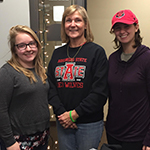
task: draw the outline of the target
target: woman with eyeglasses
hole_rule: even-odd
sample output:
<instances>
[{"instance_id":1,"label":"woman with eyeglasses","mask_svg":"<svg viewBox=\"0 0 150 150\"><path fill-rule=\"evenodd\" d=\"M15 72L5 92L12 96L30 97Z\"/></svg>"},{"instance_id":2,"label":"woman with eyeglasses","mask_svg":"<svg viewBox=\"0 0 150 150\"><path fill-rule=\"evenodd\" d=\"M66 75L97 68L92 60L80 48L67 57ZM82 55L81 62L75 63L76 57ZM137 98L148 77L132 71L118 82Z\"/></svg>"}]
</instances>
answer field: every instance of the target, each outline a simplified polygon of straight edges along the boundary
<instances>
[{"instance_id":1,"label":"woman with eyeglasses","mask_svg":"<svg viewBox=\"0 0 150 150\"><path fill-rule=\"evenodd\" d=\"M5 147L2 149L13 150L20 150L24 149L29 150L46 150L47 148L49 132L49 123L50 115L48 105L48 93L49 85L47 81L47 77L45 73L45 69L43 67L42 61L40 57L41 49L41 45L37 36L33 30L26 26L18 25L11 28L9 34L9 42L12 55L11 59L5 64L1 67L0 72L0 137Z\"/></svg>"}]
</instances>

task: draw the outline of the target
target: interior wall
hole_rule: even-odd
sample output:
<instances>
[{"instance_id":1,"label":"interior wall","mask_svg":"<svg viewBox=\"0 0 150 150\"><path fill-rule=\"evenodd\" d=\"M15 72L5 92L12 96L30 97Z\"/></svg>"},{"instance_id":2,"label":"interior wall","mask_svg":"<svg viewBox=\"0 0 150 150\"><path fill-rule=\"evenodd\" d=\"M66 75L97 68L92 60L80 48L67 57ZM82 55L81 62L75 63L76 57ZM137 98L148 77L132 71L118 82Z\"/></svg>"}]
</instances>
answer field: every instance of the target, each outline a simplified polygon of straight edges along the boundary
<instances>
[{"instance_id":1,"label":"interior wall","mask_svg":"<svg viewBox=\"0 0 150 150\"><path fill-rule=\"evenodd\" d=\"M143 38L143 44L144 44L150 47L150 2L149 0L124 0L126 1L120 0L105 0L107 1L99 0L87 0L87 9L90 20L91 27L95 38L95 42L101 45L105 48L108 57L114 50L113 47L113 43L112 43L114 36L109 33L111 26L111 20L114 14L120 10L125 9L131 9L135 14L139 21L139 26L141 31L141 35Z\"/></svg>"},{"instance_id":2,"label":"interior wall","mask_svg":"<svg viewBox=\"0 0 150 150\"><path fill-rule=\"evenodd\" d=\"M94 42L95 42L101 45L105 50L108 57L114 51L116 51L113 48L114 44L113 43L114 35L113 35L109 33L111 26L111 20L114 14L120 10L127 9L128 9L132 10L135 14L139 21L139 26L141 31L141 35L143 38L143 44L144 44L150 47L150 8L150 1L148 0L124 0L126 1L120 0L105 0L107 1L99 0L87 0L87 11L89 16L91 28L95 38ZM105 105L104 114L104 120L106 120L108 103Z\"/></svg>"},{"instance_id":3,"label":"interior wall","mask_svg":"<svg viewBox=\"0 0 150 150\"><path fill-rule=\"evenodd\" d=\"M13 26L18 24L25 25L29 26L30 25L29 8L29 1L25 0L26 1L16 0L5 0L2 2L0 2L0 67L8 60L10 59L11 55L10 50L8 46L8 39L9 29Z\"/></svg>"}]
</instances>

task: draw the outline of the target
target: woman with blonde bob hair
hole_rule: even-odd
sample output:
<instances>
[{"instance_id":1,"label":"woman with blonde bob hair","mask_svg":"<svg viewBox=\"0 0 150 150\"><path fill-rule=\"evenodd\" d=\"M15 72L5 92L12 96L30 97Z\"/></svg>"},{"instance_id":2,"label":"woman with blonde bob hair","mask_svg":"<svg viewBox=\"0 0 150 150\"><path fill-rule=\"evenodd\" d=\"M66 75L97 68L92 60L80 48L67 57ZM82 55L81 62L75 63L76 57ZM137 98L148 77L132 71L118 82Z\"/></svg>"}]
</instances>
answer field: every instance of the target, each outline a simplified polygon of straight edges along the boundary
<instances>
[{"instance_id":1,"label":"woman with blonde bob hair","mask_svg":"<svg viewBox=\"0 0 150 150\"><path fill-rule=\"evenodd\" d=\"M49 132L49 122L50 116L48 106L48 93L49 85L47 81L47 77L45 73L45 69L43 67L42 61L40 57L41 49L41 45L37 36L33 30L27 26L20 25L16 25L10 29L9 36L9 42L12 55L11 59L0 68L0 102L0 132L0 146L3 145L2 149L13 150L24 150L22 149L31 150L46 150L47 148Z\"/></svg>"},{"instance_id":2,"label":"woman with blonde bob hair","mask_svg":"<svg viewBox=\"0 0 150 150\"><path fill-rule=\"evenodd\" d=\"M61 30L62 43L63 42L67 43L63 46L55 49L48 67L48 78L50 85L49 103L53 106L57 119L57 128L59 147L62 150L88 150L93 148L97 149L102 136L103 128L103 107L106 102L107 98L107 72L108 68L106 55L104 49L100 46L93 42L94 37L91 31L88 16L86 10L82 6L76 5L71 5L65 9L62 19Z\"/></svg>"},{"instance_id":3,"label":"woman with blonde bob hair","mask_svg":"<svg viewBox=\"0 0 150 150\"><path fill-rule=\"evenodd\" d=\"M90 28L89 18L87 13L85 9L85 8L82 7L78 5L72 5L69 7L67 7L64 13L62 18L61 29L61 34L62 42L67 43L70 41L69 36L66 34L65 29L65 21L66 17L70 15L71 14L72 14L77 11L78 11L80 15L81 15L83 19L85 24L86 24L86 28L84 32L85 35L84 35L86 39L87 42L93 42L94 38L94 37Z\"/></svg>"}]
</instances>

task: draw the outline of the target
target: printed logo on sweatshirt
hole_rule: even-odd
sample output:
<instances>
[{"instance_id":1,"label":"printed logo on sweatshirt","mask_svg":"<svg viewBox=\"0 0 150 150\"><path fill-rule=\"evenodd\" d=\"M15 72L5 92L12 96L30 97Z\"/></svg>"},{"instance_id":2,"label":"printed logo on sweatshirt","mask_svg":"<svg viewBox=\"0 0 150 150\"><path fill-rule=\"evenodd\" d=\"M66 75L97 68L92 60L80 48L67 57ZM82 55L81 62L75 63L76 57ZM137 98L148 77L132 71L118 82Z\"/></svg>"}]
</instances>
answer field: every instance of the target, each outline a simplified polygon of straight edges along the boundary
<instances>
[{"instance_id":1,"label":"printed logo on sweatshirt","mask_svg":"<svg viewBox=\"0 0 150 150\"><path fill-rule=\"evenodd\" d=\"M83 82L81 82L81 79L84 79L85 75L86 66L82 65L76 65L76 62L66 62L65 65L61 66L57 66L55 69L55 78L57 78L58 84L58 88L66 87L67 88L83 88Z\"/></svg>"}]
</instances>

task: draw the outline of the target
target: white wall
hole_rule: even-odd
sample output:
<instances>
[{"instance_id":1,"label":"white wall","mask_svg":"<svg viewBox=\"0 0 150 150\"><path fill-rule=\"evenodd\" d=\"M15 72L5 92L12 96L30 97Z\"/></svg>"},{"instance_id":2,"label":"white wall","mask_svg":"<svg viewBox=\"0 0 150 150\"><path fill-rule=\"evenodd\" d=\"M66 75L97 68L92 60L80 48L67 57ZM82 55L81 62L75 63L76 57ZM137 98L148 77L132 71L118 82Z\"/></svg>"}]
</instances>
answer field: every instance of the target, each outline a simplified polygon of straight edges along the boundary
<instances>
[{"instance_id":1,"label":"white wall","mask_svg":"<svg viewBox=\"0 0 150 150\"><path fill-rule=\"evenodd\" d=\"M0 2L0 67L8 60L10 59L11 55L10 48L9 50L8 43L8 39L9 29L13 26L19 24L30 26L29 8L29 1L27 0L5 0L2 2Z\"/></svg>"}]
</instances>

